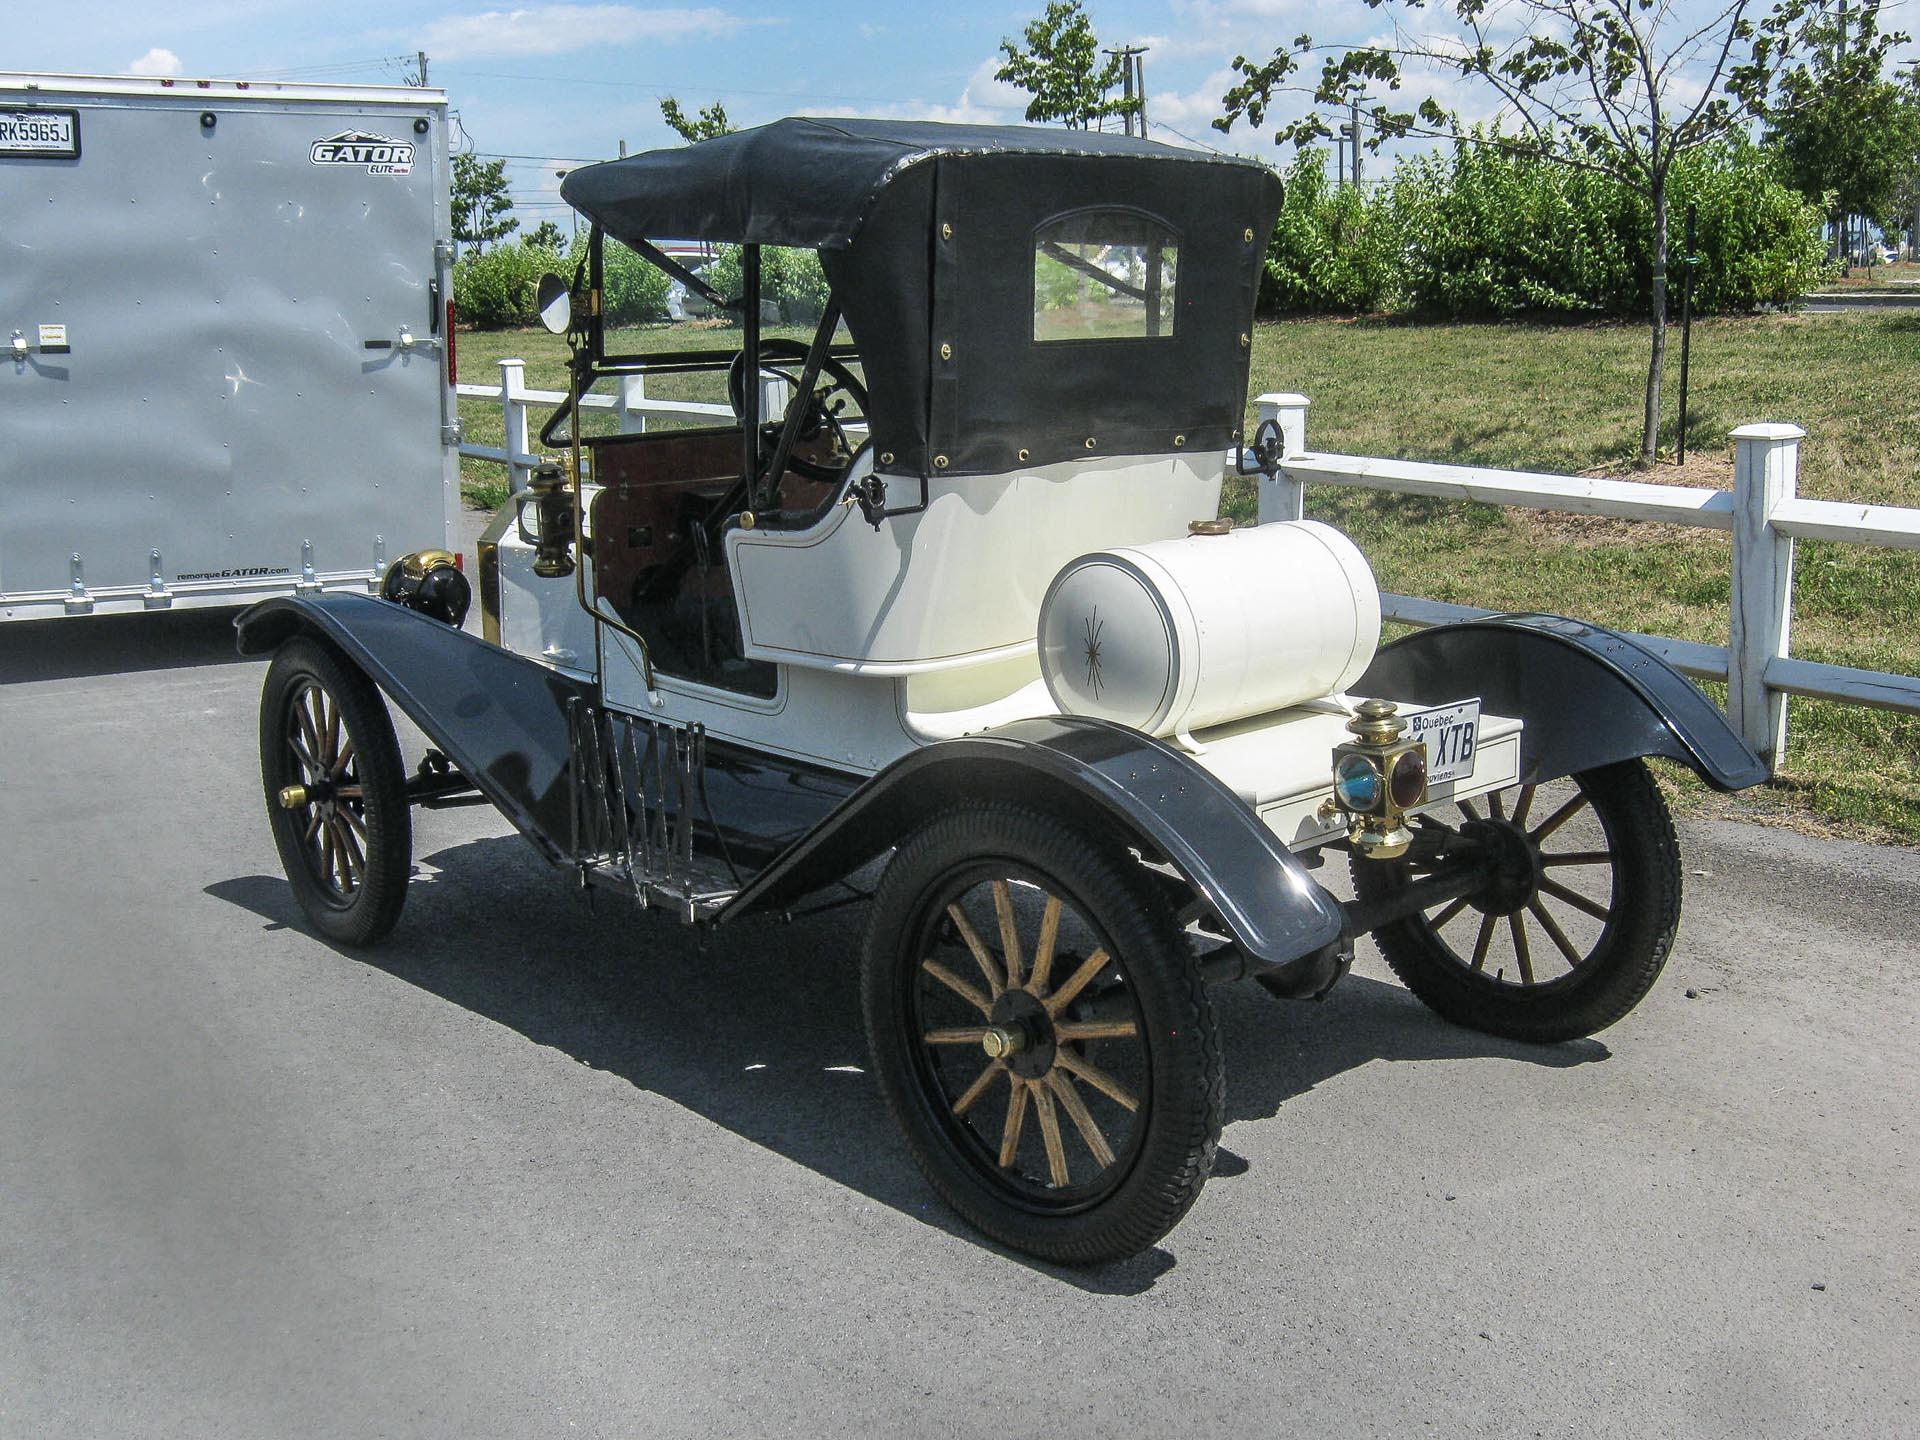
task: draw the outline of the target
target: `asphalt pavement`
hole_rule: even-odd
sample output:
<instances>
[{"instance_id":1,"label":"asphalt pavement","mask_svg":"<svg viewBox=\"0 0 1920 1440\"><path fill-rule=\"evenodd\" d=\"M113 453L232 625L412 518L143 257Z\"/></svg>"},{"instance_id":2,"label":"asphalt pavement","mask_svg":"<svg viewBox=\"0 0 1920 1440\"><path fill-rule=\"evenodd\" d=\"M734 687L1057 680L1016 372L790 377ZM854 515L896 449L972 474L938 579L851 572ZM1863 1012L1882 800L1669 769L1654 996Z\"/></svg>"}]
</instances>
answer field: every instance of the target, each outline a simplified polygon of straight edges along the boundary
<instances>
[{"instance_id":1,"label":"asphalt pavement","mask_svg":"<svg viewBox=\"0 0 1920 1440\"><path fill-rule=\"evenodd\" d=\"M1688 895L1678 952L1650 999L1597 1039L1545 1049L1488 1040L1430 1017L1370 953L1325 1004L1282 1004L1247 986L1215 991L1228 1049L1228 1123L1217 1173L1187 1221L1149 1255L1088 1273L1035 1265L982 1241L932 1198L899 1144L867 1071L854 988L862 910L700 936L602 897L596 911L485 808L422 814L409 907L394 937L371 952L340 952L304 932L267 832L254 738L262 665L232 656L226 615L189 613L0 626L0 1437L979 1435L1901 1436L1920 1432L1915 1137L1920 1081L1920 856L1721 821L1682 824Z\"/></svg>"}]
</instances>

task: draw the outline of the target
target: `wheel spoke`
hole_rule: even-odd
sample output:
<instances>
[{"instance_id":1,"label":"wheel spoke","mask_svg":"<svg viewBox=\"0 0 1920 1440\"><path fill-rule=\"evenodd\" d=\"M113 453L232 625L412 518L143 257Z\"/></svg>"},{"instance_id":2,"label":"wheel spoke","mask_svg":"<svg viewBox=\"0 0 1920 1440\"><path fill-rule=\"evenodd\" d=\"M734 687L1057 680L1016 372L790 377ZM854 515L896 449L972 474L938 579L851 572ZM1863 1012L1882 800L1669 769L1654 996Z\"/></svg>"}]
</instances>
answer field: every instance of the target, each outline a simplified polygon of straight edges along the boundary
<instances>
[{"instance_id":1,"label":"wheel spoke","mask_svg":"<svg viewBox=\"0 0 1920 1440\"><path fill-rule=\"evenodd\" d=\"M1056 1052L1056 1063L1131 1112L1138 1111L1139 1099L1105 1071L1089 1060L1063 1045Z\"/></svg>"},{"instance_id":2,"label":"wheel spoke","mask_svg":"<svg viewBox=\"0 0 1920 1440\"><path fill-rule=\"evenodd\" d=\"M1477 821L1480 817L1470 800L1462 799L1456 802L1458 808L1470 819Z\"/></svg>"},{"instance_id":3,"label":"wheel spoke","mask_svg":"<svg viewBox=\"0 0 1920 1440\"><path fill-rule=\"evenodd\" d=\"M1025 969L1009 887L1005 879L994 879L991 887L1005 965L1006 985L1011 988L1023 988Z\"/></svg>"},{"instance_id":4,"label":"wheel spoke","mask_svg":"<svg viewBox=\"0 0 1920 1440\"><path fill-rule=\"evenodd\" d=\"M1428 924L1433 930L1437 931L1456 917L1468 906L1469 902L1468 897L1460 897L1449 904L1436 916L1428 920Z\"/></svg>"},{"instance_id":5,"label":"wheel spoke","mask_svg":"<svg viewBox=\"0 0 1920 1440\"><path fill-rule=\"evenodd\" d=\"M355 835L364 843L366 837L366 829L364 821L361 816L349 807L342 806L337 808L337 814L341 816L351 828Z\"/></svg>"},{"instance_id":6,"label":"wheel spoke","mask_svg":"<svg viewBox=\"0 0 1920 1440\"><path fill-rule=\"evenodd\" d=\"M346 821L344 811L336 810L334 823L349 863L349 871L356 877L365 871L365 853L351 827Z\"/></svg>"},{"instance_id":7,"label":"wheel spoke","mask_svg":"<svg viewBox=\"0 0 1920 1440\"><path fill-rule=\"evenodd\" d=\"M1610 921L1611 913L1607 907L1551 879L1543 877L1540 882L1540 890L1585 913L1603 922Z\"/></svg>"},{"instance_id":8,"label":"wheel spoke","mask_svg":"<svg viewBox=\"0 0 1920 1440\"><path fill-rule=\"evenodd\" d=\"M346 785L336 786L333 792L336 799L349 799L360 800L364 798L363 787L357 783Z\"/></svg>"},{"instance_id":9,"label":"wheel spoke","mask_svg":"<svg viewBox=\"0 0 1920 1440\"><path fill-rule=\"evenodd\" d=\"M1489 791L1486 797L1488 807L1491 818L1495 820L1505 820L1504 809L1500 793L1496 791Z\"/></svg>"},{"instance_id":10,"label":"wheel spoke","mask_svg":"<svg viewBox=\"0 0 1920 1440\"><path fill-rule=\"evenodd\" d=\"M1476 941L1471 963L1471 968L1476 971L1483 970L1496 924L1496 917L1490 913L1484 916Z\"/></svg>"},{"instance_id":11,"label":"wheel spoke","mask_svg":"<svg viewBox=\"0 0 1920 1440\"><path fill-rule=\"evenodd\" d=\"M1036 996L1044 996L1051 977L1051 970L1062 911L1062 901L1057 897L1049 895L1043 912L1032 970L1028 980L1027 989Z\"/></svg>"},{"instance_id":12,"label":"wheel spoke","mask_svg":"<svg viewBox=\"0 0 1920 1440\"><path fill-rule=\"evenodd\" d=\"M309 819L304 836L305 842L310 844L314 842L320 831L323 822L316 806L308 805Z\"/></svg>"},{"instance_id":13,"label":"wheel spoke","mask_svg":"<svg viewBox=\"0 0 1920 1440\"><path fill-rule=\"evenodd\" d=\"M1034 1107L1040 1124L1052 1183L1056 1187L1065 1187L1069 1182L1069 1174L1052 1091L1041 1084L1036 1083L1031 1086Z\"/></svg>"},{"instance_id":14,"label":"wheel spoke","mask_svg":"<svg viewBox=\"0 0 1920 1440\"><path fill-rule=\"evenodd\" d=\"M1091 1155L1102 1170L1114 1163L1115 1156L1104 1135L1068 1076L1057 1068L1048 1072L1046 1079L1047 1086L1079 1131Z\"/></svg>"},{"instance_id":15,"label":"wheel spoke","mask_svg":"<svg viewBox=\"0 0 1920 1440\"><path fill-rule=\"evenodd\" d=\"M1596 851L1565 852L1553 855L1542 855L1541 864L1547 867L1572 866L1585 866L1612 863L1613 855L1610 850Z\"/></svg>"},{"instance_id":16,"label":"wheel spoke","mask_svg":"<svg viewBox=\"0 0 1920 1440\"><path fill-rule=\"evenodd\" d=\"M953 1103L952 1115L961 1116L980 1099L999 1075L1007 1072L1002 1060L996 1059L990 1061L980 1075Z\"/></svg>"},{"instance_id":17,"label":"wheel spoke","mask_svg":"<svg viewBox=\"0 0 1920 1440\"><path fill-rule=\"evenodd\" d=\"M1519 828L1523 828L1538 786L1529 784L1522 787L1516 801L1512 814L1510 823Z\"/></svg>"},{"instance_id":18,"label":"wheel spoke","mask_svg":"<svg viewBox=\"0 0 1920 1440\"><path fill-rule=\"evenodd\" d=\"M324 692L321 692L323 710L326 716L327 727L325 757L331 761L339 753L341 741L341 724L338 703Z\"/></svg>"},{"instance_id":19,"label":"wheel spoke","mask_svg":"<svg viewBox=\"0 0 1920 1440\"><path fill-rule=\"evenodd\" d=\"M1046 998L1044 1002L1049 1015L1058 1016L1101 971L1107 965L1110 957L1104 949L1096 949L1070 978L1052 995Z\"/></svg>"},{"instance_id":20,"label":"wheel spoke","mask_svg":"<svg viewBox=\"0 0 1920 1440\"><path fill-rule=\"evenodd\" d=\"M324 882L331 888L339 889L339 882L336 877L338 861L337 856L337 841L331 826L324 824L321 832L323 873Z\"/></svg>"},{"instance_id":21,"label":"wheel spoke","mask_svg":"<svg viewBox=\"0 0 1920 1440\"><path fill-rule=\"evenodd\" d=\"M312 767L316 777L320 771L319 739L303 695L295 701L294 709L295 733L289 736L289 741L304 763Z\"/></svg>"},{"instance_id":22,"label":"wheel spoke","mask_svg":"<svg viewBox=\"0 0 1920 1440\"><path fill-rule=\"evenodd\" d=\"M324 766L328 758L325 745L324 702L319 691L310 688L302 694L303 720L316 762Z\"/></svg>"},{"instance_id":23,"label":"wheel spoke","mask_svg":"<svg viewBox=\"0 0 1920 1440\"><path fill-rule=\"evenodd\" d=\"M343 775L355 752L355 746L352 738L349 733L331 768L331 778L338 779Z\"/></svg>"},{"instance_id":24,"label":"wheel spoke","mask_svg":"<svg viewBox=\"0 0 1920 1440\"><path fill-rule=\"evenodd\" d=\"M925 1043L929 1045L954 1045L979 1044L987 1032L986 1027L947 1027L926 1031L923 1037Z\"/></svg>"},{"instance_id":25,"label":"wheel spoke","mask_svg":"<svg viewBox=\"0 0 1920 1440\"><path fill-rule=\"evenodd\" d=\"M1029 1084L1015 1075L1012 1079L1011 1089L999 1156L999 1165L1003 1168L1011 1168L1017 1157L1029 1092Z\"/></svg>"},{"instance_id":26,"label":"wheel spoke","mask_svg":"<svg viewBox=\"0 0 1920 1440\"><path fill-rule=\"evenodd\" d=\"M974 986L954 973L940 962L929 958L922 961L922 968L984 1014L990 1014L993 1002Z\"/></svg>"},{"instance_id":27,"label":"wheel spoke","mask_svg":"<svg viewBox=\"0 0 1920 1440\"><path fill-rule=\"evenodd\" d=\"M988 981L991 995L996 998L1006 989L1006 980L998 964L986 948L964 913L956 903L947 905L947 913Z\"/></svg>"},{"instance_id":28,"label":"wheel spoke","mask_svg":"<svg viewBox=\"0 0 1920 1440\"><path fill-rule=\"evenodd\" d=\"M297 734L289 734L288 739L289 747L303 771L302 778L310 783L317 778L320 768L318 762L312 755L303 738Z\"/></svg>"},{"instance_id":29,"label":"wheel spoke","mask_svg":"<svg viewBox=\"0 0 1920 1440\"><path fill-rule=\"evenodd\" d=\"M1104 1039L1126 1038L1136 1036L1138 1032L1136 1023L1131 1020L1117 1021L1061 1022L1054 1027L1058 1040L1070 1042Z\"/></svg>"},{"instance_id":30,"label":"wheel spoke","mask_svg":"<svg viewBox=\"0 0 1920 1440\"><path fill-rule=\"evenodd\" d=\"M1516 957L1523 983L1530 985L1534 983L1534 978L1529 947L1526 936L1524 923L1519 913L1515 912L1508 917Z\"/></svg>"},{"instance_id":31,"label":"wheel spoke","mask_svg":"<svg viewBox=\"0 0 1920 1440\"><path fill-rule=\"evenodd\" d=\"M1588 804L1587 796L1583 792L1575 795L1553 813L1546 821L1528 833L1529 838L1536 846L1553 833L1571 817Z\"/></svg>"},{"instance_id":32,"label":"wheel spoke","mask_svg":"<svg viewBox=\"0 0 1920 1440\"><path fill-rule=\"evenodd\" d=\"M1586 958L1573 944L1537 897L1528 902L1528 909L1565 957L1571 966L1577 968Z\"/></svg>"}]
</instances>

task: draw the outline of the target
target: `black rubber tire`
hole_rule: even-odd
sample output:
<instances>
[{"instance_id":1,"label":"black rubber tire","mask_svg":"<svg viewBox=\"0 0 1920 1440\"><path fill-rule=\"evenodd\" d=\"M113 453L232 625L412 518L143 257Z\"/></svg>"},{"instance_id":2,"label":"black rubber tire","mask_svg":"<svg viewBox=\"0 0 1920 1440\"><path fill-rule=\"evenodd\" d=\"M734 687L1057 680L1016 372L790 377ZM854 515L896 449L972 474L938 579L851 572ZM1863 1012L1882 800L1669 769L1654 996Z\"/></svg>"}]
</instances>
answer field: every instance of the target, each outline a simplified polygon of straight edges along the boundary
<instances>
[{"instance_id":1,"label":"black rubber tire","mask_svg":"<svg viewBox=\"0 0 1920 1440\"><path fill-rule=\"evenodd\" d=\"M1679 921L1682 884L1678 845L1668 808L1646 763L1637 758L1571 776L1592 804L1612 848L1610 916L1585 961L1551 983L1516 985L1474 970L1435 932L1423 914L1409 917L1372 932L1381 954L1406 987L1442 1017L1474 1030L1527 1042L1552 1043L1592 1035L1618 1022L1646 996L1667 962ZM1368 861L1355 856L1350 861L1356 890L1362 899L1377 899L1409 882L1410 873L1405 861Z\"/></svg>"},{"instance_id":2,"label":"black rubber tire","mask_svg":"<svg viewBox=\"0 0 1920 1440\"><path fill-rule=\"evenodd\" d=\"M1077 1267L1133 1255L1160 1240L1192 1206L1210 1172L1224 1112L1224 1066L1214 1015L1195 961L1168 908L1123 849L1049 816L1010 803L959 808L931 820L898 849L878 887L863 957L862 1001L874 1072L914 1159L936 1191L967 1220L996 1241L1046 1261ZM1036 1209L968 1156L943 1121L915 1059L920 1037L911 1027L910 989L919 970L918 940L928 911L956 871L982 864L1008 864L1010 873L1036 877L1085 917L1120 964L1143 1024L1149 1075L1145 1118L1120 1172L1102 1198L1069 1214Z\"/></svg>"},{"instance_id":3,"label":"black rubber tire","mask_svg":"<svg viewBox=\"0 0 1920 1440\"><path fill-rule=\"evenodd\" d=\"M262 777L270 826L289 883L312 928L327 939L346 946L369 946L389 933L402 913L411 866L411 818L404 766L389 712L373 681L335 649L313 638L299 637L283 643L270 664L262 694L260 729ZM277 798L284 787L302 782L306 775L286 740L295 700L307 686L318 686L338 708L342 724L353 745L353 761L361 791L357 813L364 830L364 865L351 895L343 899L324 879L304 836L302 814L282 807Z\"/></svg>"}]
</instances>

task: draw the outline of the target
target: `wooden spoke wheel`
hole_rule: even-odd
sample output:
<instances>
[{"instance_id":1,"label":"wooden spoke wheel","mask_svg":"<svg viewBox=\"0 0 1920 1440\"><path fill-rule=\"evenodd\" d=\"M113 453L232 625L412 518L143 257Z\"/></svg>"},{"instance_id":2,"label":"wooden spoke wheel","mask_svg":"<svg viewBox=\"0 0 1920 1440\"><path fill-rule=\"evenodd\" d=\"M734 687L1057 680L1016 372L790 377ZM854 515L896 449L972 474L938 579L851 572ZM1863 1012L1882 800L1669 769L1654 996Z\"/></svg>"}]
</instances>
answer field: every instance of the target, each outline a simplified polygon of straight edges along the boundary
<instances>
[{"instance_id":1,"label":"wooden spoke wheel","mask_svg":"<svg viewBox=\"0 0 1920 1440\"><path fill-rule=\"evenodd\" d=\"M1223 1083L1213 1018L1193 959L1171 918L1129 859L1051 818L1008 805L960 809L930 823L900 849L882 882L868 939L862 993L877 1076L918 1163L944 1197L979 1228L1012 1247L1063 1263L1091 1263L1137 1252L1161 1238L1191 1205L1207 1175L1219 1129Z\"/></svg>"},{"instance_id":2,"label":"wooden spoke wheel","mask_svg":"<svg viewBox=\"0 0 1920 1440\"><path fill-rule=\"evenodd\" d=\"M369 678L330 648L303 637L284 644L270 666L263 694L260 728L262 775L273 834L288 878L307 920L326 937L348 944L369 944L390 930L400 914L410 862L411 834L403 764L388 711Z\"/></svg>"},{"instance_id":3,"label":"wooden spoke wheel","mask_svg":"<svg viewBox=\"0 0 1920 1440\"><path fill-rule=\"evenodd\" d=\"M1645 996L1664 966L1678 922L1681 884L1677 844L1667 808L1645 763L1635 759L1542 784L1521 786L1461 803L1426 823L1444 823L1492 854L1494 875L1487 887L1381 928L1374 935L1383 955L1408 988L1438 1012L1462 1025L1522 1040L1557 1041L1594 1033L1619 1020ZM1374 862L1355 856L1350 865L1361 897L1384 898L1424 872L1409 860Z\"/></svg>"}]
</instances>

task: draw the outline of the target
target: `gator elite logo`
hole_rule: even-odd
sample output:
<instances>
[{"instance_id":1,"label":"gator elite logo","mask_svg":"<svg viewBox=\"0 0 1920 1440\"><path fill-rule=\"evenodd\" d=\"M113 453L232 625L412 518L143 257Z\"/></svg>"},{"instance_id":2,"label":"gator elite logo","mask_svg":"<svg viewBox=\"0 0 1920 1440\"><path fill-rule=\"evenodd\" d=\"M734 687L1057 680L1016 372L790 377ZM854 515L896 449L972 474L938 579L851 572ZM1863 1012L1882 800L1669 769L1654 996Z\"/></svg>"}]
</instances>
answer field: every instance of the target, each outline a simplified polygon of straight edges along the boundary
<instances>
[{"instance_id":1,"label":"gator elite logo","mask_svg":"<svg viewBox=\"0 0 1920 1440\"><path fill-rule=\"evenodd\" d=\"M414 143L359 131L347 131L313 143L310 152L311 163L322 166L340 166L365 169L369 174L403 175L410 173L414 160L415 148Z\"/></svg>"}]
</instances>

